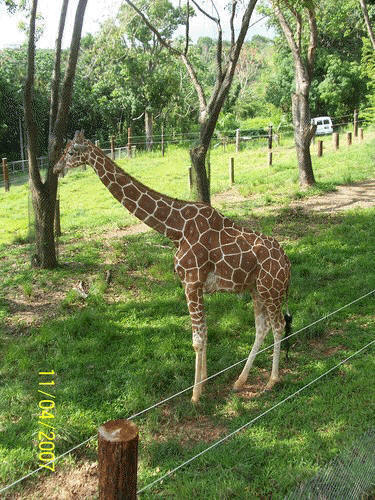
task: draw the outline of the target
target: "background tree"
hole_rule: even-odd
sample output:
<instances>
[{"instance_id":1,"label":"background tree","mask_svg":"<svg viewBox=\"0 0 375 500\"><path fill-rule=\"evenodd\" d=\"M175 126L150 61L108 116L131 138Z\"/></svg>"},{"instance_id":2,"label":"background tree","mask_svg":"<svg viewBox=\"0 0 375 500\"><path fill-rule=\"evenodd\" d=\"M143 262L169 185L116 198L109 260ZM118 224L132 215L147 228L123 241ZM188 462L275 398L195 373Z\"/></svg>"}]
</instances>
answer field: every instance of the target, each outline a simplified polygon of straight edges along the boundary
<instances>
[{"instance_id":1,"label":"background tree","mask_svg":"<svg viewBox=\"0 0 375 500\"><path fill-rule=\"evenodd\" d=\"M367 3L366 0L359 0L363 14L368 33L370 39L374 50L375 50L375 38L373 29L371 24L367 7Z\"/></svg>"},{"instance_id":2,"label":"background tree","mask_svg":"<svg viewBox=\"0 0 375 500\"><path fill-rule=\"evenodd\" d=\"M247 3L241 22L240 28L237 37L234 24L238 8L238 0L233 0L229 6L229 22L231 38L227 52L224 47L221 20L214 2L210 2L216 15L212 15L205 11L197 1L191 0L191 2L209 21L214 22L217 28L218 38L216 44L216 75L214 87L209 99L198 77L196 69L189 56L190 40L189 35L191 11L189 0L186 1L185 41L182 48L178 48L165 38L142 11L130 0L125 1L136 11L143 20L146 26L155 34L159 41L163 45L173 54L180 57L185 65L195 89L199 104L199 117L200 133L198 144L190 149L190 155L194 174L193 178L197 197L200 201L210 202L210 192L206 166L206 159L211 140L220 112L229 92L233 79L236 66L245 37L247 33L251 17L258 0L251 0Z\"/></svg>"},{"instance_id":3,"label":"background tree","mask_svg":"<svg viewBox=\"0 0 375 500\"><path fill-rule=\"evenodd\" d=\"M292 96L292 112L299 173L299 180L301 187L312 186L315 182L310 151L310 144L315 132L315 127L311 125L309 95L313 74L318 34L314 4L312 0L291 3L285 0L271 0L275 13L290 49L293 57L295 73L295 91ZM304 30L308 31L308 42L303 38Z\"/></svg>"},{"instance_id":4,"label":"background tree","mask_svg":"<svg viewBox=\"0 0 375 500\"><path fill-rule=\"evenodd\" d=\"M53 172L53 167L61 154L66 133L74 80L80 44L82 26L87 0L79 0L76 11L69 56L63 84L60 90L61 76L61 43L65 25L67 7L69 0L63 0L56 44L54 69L51 84L51 93L48 156L49 164L45 181L43 180L37 161L37 135L38 127L34 112L35 96L35 49L36 18L38 1L33 0L31 8L27 60L27 75L25 85L24 100L25 120L28 144L28 155L32 197L35 220L36 252L33 264L45 268L54 268L57 264L54 237L54 221L58 178Z\"/></svg>"}]
</instances>

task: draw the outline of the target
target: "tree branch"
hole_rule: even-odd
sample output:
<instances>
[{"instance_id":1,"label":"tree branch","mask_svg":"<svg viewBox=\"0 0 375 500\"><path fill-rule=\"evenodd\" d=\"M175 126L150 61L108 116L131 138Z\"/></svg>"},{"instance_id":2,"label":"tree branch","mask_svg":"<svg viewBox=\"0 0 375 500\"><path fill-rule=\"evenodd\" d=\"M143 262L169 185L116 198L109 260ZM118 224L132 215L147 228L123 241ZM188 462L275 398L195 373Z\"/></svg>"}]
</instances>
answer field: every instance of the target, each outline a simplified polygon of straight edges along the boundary
<instances>
[{"instance_id":1,"label":"tree branch","mask_svg":"<svg viewBox=\"0 0 375 500\"><path fill-rule=\"evenodd\" d=\"M130 0L125 0L127 4L131 6L137 13L142 19L146 25L156 36L161 44L168 49L171 53L175 55L182 56L182 53L173 47L170 43L166 41L158 31L150 22L147 18L137 6Z\"/></svg>"},{"instance_id":2,"label":"tree branch","mask_svg":"<svg viewBox=\"0 0 375 500\"><path fill-rule=\"evenodd\" d=\"M50 116L49 119L49 136L51 136L54 126L57 114L58 108L59 87L60 83L61 73L61 53L62 39L65 25L67 9L68 8L69 0L64 0L62 5L59 24L58 33L55 46L55 61L51 86Z\"/></svg>"},{"instance_id":3,"label":"tree branch","mask_svg":"<svg viewBox=\"0 0 375 500\"><path fill-rule=\"evenodd\" d=\"M44 188L37 162L37 128L33 113L34 103L35 60L35 35L36 15L38 0L33 0L31 9L29 31L28 50L27 75L25 83L24 100L24 107L27 141L27 145L29 168L29 174L31 178L33 187L38 191L43 192Z\"/></svg>"},{"instance_id":4,"label":"tree branch","mask_svg":"<svg viewBox=\"0 0 375 500\"><path fill-rule=\"evenodd\" d=\"M371 25L368 13L367 5L365 0L360 0L360 3L361 7L364 17L368 32L372 45L375 51L375 39L374 32Z\"/></svg>"},{"instance_id":5,"label":"tree branch","mask_svg":"<svg viewBox=\"0 0 375 500\"><path fill-rule=\"evenodd\" d=\"M310 37L308 50L307 63L307 67L310 78L311 79L313 75L313 71L315 59L317 44L318 35L317 34L317 26L315 12L311 7L308 11L309 22L310 32Z\"/></svg>"},{"instance_id":6,"label":"tree branch","mask_svg":"<svg viewBox=\"0 0 375 500\"><path fill-rule=\"evenodd\" d=\"M231 47L233 47L235 43L235 38L234 21L235 13L237 5L237 0L232 0L232 11L230 19L231 38Z\"/></svg>"},{"instance_id":7,"label":"tree branch","mask_svg":"<svg viewBox=\"0 0 375 500\"><path fill-rule=\"evenodd\" d=\"M204 9L202 9L198 3L194 0L191 0L192 2L200 12L211 20L217 23L219 22L219 18L216 18L207 13ZM216 11L216 8L215 9Z\"/></svg>"}]
</instances>

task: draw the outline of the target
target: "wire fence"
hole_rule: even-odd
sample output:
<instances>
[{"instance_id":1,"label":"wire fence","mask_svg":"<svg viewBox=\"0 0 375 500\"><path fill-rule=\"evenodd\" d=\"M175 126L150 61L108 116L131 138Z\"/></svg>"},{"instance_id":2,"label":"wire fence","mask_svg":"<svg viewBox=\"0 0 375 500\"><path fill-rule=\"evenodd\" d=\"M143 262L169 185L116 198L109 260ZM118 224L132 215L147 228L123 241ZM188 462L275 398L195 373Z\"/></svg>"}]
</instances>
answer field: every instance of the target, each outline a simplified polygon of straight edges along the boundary
<instances>
[{"instance_id":1,"label":"wire fence","mask_svg":"<svg viewBox=\"0 0 375 500\"><path fill-rule=\"evenodd\" d=\"M148 489L199 457L228 439L270 412L285 402L297 395L305 389L325 376L349 360L375 343L375 339L324 373L272 407L256 417L247 423L218 441L190 459L176 467L165 475L146 486L138 491L139 494ZM45 466L55 462L98 437L95 434L57 457L53 460L34 470L10 484L0 489L0 493L3 493L11 488L45 468ZM330 317L375 293L374 289L352 301L325 315L317 320L289 335L285 337L280 341L283 342L295 336ZM128 417L127 420L132 420L191 390L195 386L192 385L144 409ZM208 377L205 381L199 382L202 383L208 381L229 370L243 363L248 359L246 357ZM258 351L257 356L262 353L272 348L275 344L273 343Z\"/></svg>"},{"instance_id":2,"label":"wire fence","mask_svg":"<svg viewBox=\"0 0 375 500\"><path fill-rule=\"evenodd\" d=\"M221 148L225 151L230 147L235 147L235 151L250 149L260 150L264 147L265 153L287 151L294 149L292 138L294 129L293 125L282 125L275 129L267 132L263 129L251 130L241 129L217 132L212 137L211 144L213 149ZM133 136L130 144L113 147L107 147L109 143L99 144L107 156L111 157L114 161L133 158L142 152L161 151L164 156L169 146L178 146L189 149L199 141L199 132L166 135L154 135L151 143L146 140L145 136ZM0 188L23 184L28 181L28 160L7 161L7 174L5 175L3 166L3 174L0 178ZM353 121L340 121L332 125L333 131L342 132L344 128L354 127ZM44 176L48 166L48 156L42 156L37 159L40 170ZM369 121L364 119L357 119L357 127ZM268 161L270 167L275 161L275 156Z\"/></svg>"},{"instance_id":3,"label":"wire fence","mask_svg":"<svg viewBox=\"0 0 375 500\"><path fill-rule=\"evenodd\" d=\"M314 477L300 485L284 498L287 500L298 500L302 499L311 500L317 500L321 499L328 500L357 499L364 499L371 488L375 491L375 428L372 428L363 435L336 457Z\"/></svg>"}]
</instances>

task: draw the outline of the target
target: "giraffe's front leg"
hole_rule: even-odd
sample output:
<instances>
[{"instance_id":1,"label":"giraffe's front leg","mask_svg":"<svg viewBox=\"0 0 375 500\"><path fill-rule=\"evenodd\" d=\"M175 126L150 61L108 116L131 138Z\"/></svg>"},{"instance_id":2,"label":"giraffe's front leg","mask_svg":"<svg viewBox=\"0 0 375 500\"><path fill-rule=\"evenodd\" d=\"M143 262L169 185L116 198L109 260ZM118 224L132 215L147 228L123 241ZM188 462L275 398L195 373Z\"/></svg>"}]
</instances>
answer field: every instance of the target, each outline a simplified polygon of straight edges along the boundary
<instances>
[{"instance_id":1,"label":"giraffe's front leg","mask_svg":"<svg viewBox=\"0 0 375 500\"><path fill-rule=\"evenodd\" d=\"M195 377L192 400L193 403L197 403L201 395L203 387L203 382L207 377L206 357L207 341L207 329L205 319L203 301L203 291L201 287L186 285L185 288L186 297L192 324L192 336L193 348L196 354L195 365Z\"/></svg>"}]
</instances>

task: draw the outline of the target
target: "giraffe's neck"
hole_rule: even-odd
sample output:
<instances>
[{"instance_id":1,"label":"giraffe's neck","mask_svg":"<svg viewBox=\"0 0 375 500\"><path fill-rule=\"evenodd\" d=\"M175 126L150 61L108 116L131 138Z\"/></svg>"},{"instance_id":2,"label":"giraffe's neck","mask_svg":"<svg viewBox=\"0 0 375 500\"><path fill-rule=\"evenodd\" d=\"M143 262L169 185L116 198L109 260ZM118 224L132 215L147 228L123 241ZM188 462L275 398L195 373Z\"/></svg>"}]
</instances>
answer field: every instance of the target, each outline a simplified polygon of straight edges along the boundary
<instances>
[{"instance_id":1,"label":"giraffe's neck","mask_svg":"<svg viewBox=\"0 0 375 500\"><path fill-rule=\"evenodd\" d=\"M90 144L91 148L89 158L89 162L99 177L102 182L116 199L121 203L135 216L149 226L170 239L176 243L181 239L183 226L180 210L189 203L168 197L149 188L122 170L96 146Z\"/></svg>"}]
</instances>

